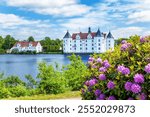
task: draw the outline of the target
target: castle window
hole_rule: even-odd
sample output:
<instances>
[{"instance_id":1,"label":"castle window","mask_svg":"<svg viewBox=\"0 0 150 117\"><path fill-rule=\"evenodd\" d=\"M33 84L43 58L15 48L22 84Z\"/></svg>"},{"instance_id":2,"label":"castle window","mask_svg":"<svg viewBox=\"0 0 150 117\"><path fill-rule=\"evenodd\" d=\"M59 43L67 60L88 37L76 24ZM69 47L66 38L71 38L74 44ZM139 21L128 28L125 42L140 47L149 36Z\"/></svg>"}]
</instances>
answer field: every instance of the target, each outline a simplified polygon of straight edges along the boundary
<instances>
[{"instance_id":1,"label":"castle window","mask_svg":"<svg viewBox=\"0 0 150 117\"><path fill-rule=\"evenodd\" d=\"M76 51L76 48L75 49Z\"/></svg>"},{"instance_id":2,"label":"castle window","mask_svg":"<svg viewBox=\"0 0 150 117\"><path fill-rule=\"evenodd\" d=\"M100 48L99 49L100 51Z\"/></svg>"},{"instance_id":3,"label":"castle window","mask_svg":"<svg viewBox=\"0 0 150 117\"><path fill-rule=\"evenodd\" d=\"M94 40L91 41L94 42Z\"/></svg>"},{"instance_id":4,"label":"castle window","mask_svg":"<svg viewBox=\"0 0 150 117\"><path fill-rule=\"evenodd\" d=\"M87 44L86 45L87 47Z\"/></svg>"},{"instance_id":5,"label":"castle window","mask_svg":"<svg viewBox=\"0 0 150 117\"><path fill-rule=\"evenodd\" d=\"M79 49L82 50L82 48Z\"/></svg>"},{"instance_id":6,"label":"castle window","mask_svg":"<svg viewBox=\"0 0 150 117\"><path fill-rule=\"evenodd\" d=\"M97 41L100 42L100 39Z\"/></svg>"},{"instance_id":7,"label":"castle window","mask_svg":"<svg viewBox=\"0 0 150 117\"><path fill-rule=\"evenodd\" d=\"M82 44L79 45L82 46Z\"/></svg>"},{"instance_id":8,"label":"castle window","mask_svg":"<svg viewBox=\"0 0 150 117\"><path fill-rule=\"evenodd\" d=\"M71 47L71 44L70 45Z\"/></svg>"},{"instance_id":9,"label":"castle window","mask_svg":"<svg viewBox=\"0 0 150 117\"><path fill-rule=\"evenodd\" d=\"M87 40L86 41L87 43Z\"/></svg>"},{"instance_id":10,"label":"castle window","mask_svg":"<svg viewBox=\"0 0 150 117\"><path fill-rule=\"evenodd\" d=\"M110 47L110 44L109 45Z\"/></svg>"},{"instance_id":11,"label":"castle window","mask_svg":"<svg viewBox=\"0 0 150 117\"><path fill-rule=\"evenodd\" d=\"M110 44L110 39L109 42Z\"/></svg>"},{"instance_id":12,"label":"castle window","mask_svg":"<svg viewBox=\"0 0 150 117\"><path fill-rule=\"evenodd\" d=\"M94 50L93 46L92 49L93 50Z\"/></svg>"},{"instance_id":13,"label":"castle window","mask_svg":"<svg viewBox=\"0 0 150 117\"><path fill-rule=\"evenodd\" d=\"M87 51L87 48L86 49Z\"/></svg>"},{"instance_id":14,"label":"castle window","mask_svg":"<svg viewBox=\"0 0 150 117\"><path fill-rule=\"evenodd\" d=\"M100 44L99 45L100 47Z\"/></svg>"},{"instance_id":15,"label":"castle window","mask_svg":"<svg viewBox=\"0 0 150 117\"><path fill-rule=\"evenodd\" d=\"M70 49L71 51L71 48Z\"/></svg>"},{"instance_id":16,"label":"castle window","mask_svg":"<svg viewBox=\"0 0 150 117\"><path fill-rule=\"evenodd\" d=\"M80 42L82 42L81 39Z\"/></svg>"},{"instance_id":17,"label":"castle window","mask_svg":"<svg viewBox=\"0 0 150 117\"><path fill-rule=\"evenodd\" d=\"M94 46L94 44L91 45Z\"/></svg>"},{"instance_id":18,"label":"castle window","mask_svg":"<svg viewBox=\"0 0 150 117\"><path fill-rule=\"evenodd\" d=\"M71 44L71 41L70 42Z\"/></svg>"}]
</instances>

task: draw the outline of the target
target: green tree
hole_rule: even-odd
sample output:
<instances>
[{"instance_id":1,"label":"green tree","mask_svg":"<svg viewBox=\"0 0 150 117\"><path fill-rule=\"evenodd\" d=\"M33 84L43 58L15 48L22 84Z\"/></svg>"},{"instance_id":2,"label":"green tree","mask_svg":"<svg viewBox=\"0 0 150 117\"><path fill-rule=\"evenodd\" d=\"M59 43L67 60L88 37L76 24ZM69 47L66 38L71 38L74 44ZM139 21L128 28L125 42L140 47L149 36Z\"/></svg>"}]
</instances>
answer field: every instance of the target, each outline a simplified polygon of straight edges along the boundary
<instances>
[{"instance_id":1,"label":"green tree","mask_svg":"<svg viewBox=\"0 0 150 117\"><path fill-rule=\"evenodd\" d=\"M56 94L65 92L67 89L66 85L67 87L66 81L61 72L58 71L54 69L52 65L46 65L46 63L44 62L42 63L40 63L39 66L39 73L37 77L40 78L40 83L38 84L38 88L40 93L52 94Z\"/></svg>"},{"instance_id":2,"label":"green tree","mask_svg":"<svg viewBox=\"0 0 150 117\"><path fill-rule=\"evenodd\" d=\"M68 82L69 86L69 88L70 86L72 90L78 90L83 86L81 85L85 82L86 78L89 74L88 70L86 66L82 61L80 56L77 56L74 54L68 57L71 63L69 65L65 66L63 70L64 76Z\"/></svg>"},{"instance_id":3,"label":"green tree","mask_svg":"<svg viewBox=\"0 0 150 117\"><path fill-rule=\"evenodd\" d=\"M18 40L16 40L12 37L9 35L8 35L4 38L4 42L2 48L5 50L12 48L13 46L17 41Z\"/></svg>"},{"instance_id":4,"label":"green tree","mask_svg":"<svg viewBox=\"0 0 150 117\"><path fill-rule=\"evenodd\" d=\"M31 42L35 41L33 36L29 36L31 37L28 37L27 41L30 42Z\"/></svg>"}]
</instances>

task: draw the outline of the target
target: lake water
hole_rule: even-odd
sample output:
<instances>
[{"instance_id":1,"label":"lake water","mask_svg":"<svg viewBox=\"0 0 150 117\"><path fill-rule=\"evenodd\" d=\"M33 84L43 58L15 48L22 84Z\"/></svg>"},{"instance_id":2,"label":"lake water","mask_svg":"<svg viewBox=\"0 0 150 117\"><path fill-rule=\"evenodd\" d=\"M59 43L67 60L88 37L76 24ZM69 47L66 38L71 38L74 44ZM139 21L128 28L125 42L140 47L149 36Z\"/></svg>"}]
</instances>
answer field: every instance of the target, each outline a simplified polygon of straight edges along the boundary
<instances>
[{"instance_id":1,"label":"lake water","mask_svg":"<svg viewBox=\"0 0 150 117\"><path fill-rule=\"evenodd\" d=\"M7 55L0 55L0 73L2 73L2 72L7 76L12 75L16 75L20 77L20 78L24 80L24 76L27 74L29 74L33 76L35 79L38 73L38 63L44 61L45 61L49 64L55 65L55 61L56 62L60 65L59 66L65 65L70 63L68 58L66 57L70 55L60 54L45 54L29 55L9 55L5 54ZM83 62L85 62L86 63L88 59L89 55L80 55L82 58Z\"/></svg>"}]
</instances>

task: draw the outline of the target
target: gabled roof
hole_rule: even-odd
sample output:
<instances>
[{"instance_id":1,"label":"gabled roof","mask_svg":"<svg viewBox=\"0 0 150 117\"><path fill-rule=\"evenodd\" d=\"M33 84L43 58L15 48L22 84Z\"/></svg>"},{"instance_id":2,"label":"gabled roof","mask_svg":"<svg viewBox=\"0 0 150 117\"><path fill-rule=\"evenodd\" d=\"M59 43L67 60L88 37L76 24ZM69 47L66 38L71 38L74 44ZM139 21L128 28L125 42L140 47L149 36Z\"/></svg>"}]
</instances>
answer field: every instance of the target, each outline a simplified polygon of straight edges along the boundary
<instances>
[{"instance_id":1,"label":"gabled roof","mask_svg":"<svg viewBox=\"0 0 150 117\"><path fill-rule=\"evenodd\" d=\"M18 43L17 41L13 47L16 47L18 44L22 47L29 47L29 44L32 44L33 47L36 47L39 42L33 42L23 41L19 41Z\"/></svg>"},{"instance_id":2,"label":"gabled roof","mask_svg":"<svg viewBox=\"0 0 150 117\"><path fill-rule=\"evenodd\" d=\"M100 30L98 28L98 31L96 33L96 37L102 37L102 34Z\"/></svg>"},{"instance_id":3,"label":"gabled roof","mask_svg":"<svg viewBox=\"0 0 150 117\"><path fill-rule=\"evenodd\" d=\"M114 38L111 33L110 30L107 36L107 38Z\"/></svg>"},{"instance_id":4,"label":"gabled roof","mask_svg":"<svg viewBox=\"0 0 150 117\"><path fill-rule=\"evenodd\" d=\"M73 33L72 38L72 39L76 39L76 35L79 35L80 37L80 39L87 39L87 35L88 37L89 33L84 33L80 32L81 33ZM89 34L91 34L92 38L93 40L96 34L96 32L92 32L92 33Z\"/></svg>"},{"instance_id":5,"label":"gabled roof","mask_svg":"<svg viewBox=\"0 0 150 117\"><path fill-rule=\"evenodd\" d=\"M64 37L65 38L71 38L71 36L68 30Z\"/></svg>"}]
</instances>

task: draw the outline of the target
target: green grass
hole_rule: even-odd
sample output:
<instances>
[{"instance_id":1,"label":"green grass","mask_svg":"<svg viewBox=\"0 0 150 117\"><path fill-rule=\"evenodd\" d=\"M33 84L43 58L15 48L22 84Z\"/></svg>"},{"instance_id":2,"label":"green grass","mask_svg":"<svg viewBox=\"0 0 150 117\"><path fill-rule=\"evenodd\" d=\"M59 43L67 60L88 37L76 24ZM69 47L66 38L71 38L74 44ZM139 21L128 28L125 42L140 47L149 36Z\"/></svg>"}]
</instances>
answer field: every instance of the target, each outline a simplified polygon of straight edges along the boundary
<instances>
[{"instance_id":1,"label":"green grass","mask_svg":"<svg viewBox=\"0 0 150 117\"><path fill-rule=\"evenodd\" d=\"M53 94L47 95L39 94L41 95L27 96L21 97L11 98L13 97L5 99L6 100L51 100L62 99L77 98L81 98L80 93L80 91L70 91L72 92L68 92L60 94L55 95Z\"/></svg>"}]
</instances>

